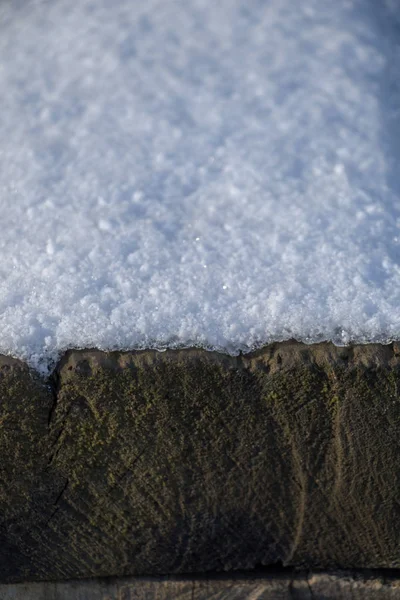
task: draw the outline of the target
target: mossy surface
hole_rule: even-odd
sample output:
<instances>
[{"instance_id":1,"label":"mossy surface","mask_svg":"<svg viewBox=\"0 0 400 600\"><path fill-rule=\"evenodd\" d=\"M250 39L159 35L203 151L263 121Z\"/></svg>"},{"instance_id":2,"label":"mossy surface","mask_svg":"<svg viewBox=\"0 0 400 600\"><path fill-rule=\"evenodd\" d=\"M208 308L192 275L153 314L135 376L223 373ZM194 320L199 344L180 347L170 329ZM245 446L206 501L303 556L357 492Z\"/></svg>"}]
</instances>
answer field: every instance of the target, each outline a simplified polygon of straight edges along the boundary
<instances>
[{"instance_id":1,"label":"mossy surface","mask_svg":"<svg viewBox=\"0 0 400 600\"><path fill-rule=\"evenodd\" d=\"M233 357L197 350L154 352L103 353L89 350L68 352L60 362L51 383L42 381L19 362L4 358L0 362L0 449L2 458L0 488L0 576L1 580L58 579L100 575L151 575L241 569L276 563L309 567L395 568L400 566L399 454L400 404L398 389L400 362L396 346L369 346L340 349L328 344L308 346L292 342L272 345L248 356Z\"/></svg>"}]
</instances>

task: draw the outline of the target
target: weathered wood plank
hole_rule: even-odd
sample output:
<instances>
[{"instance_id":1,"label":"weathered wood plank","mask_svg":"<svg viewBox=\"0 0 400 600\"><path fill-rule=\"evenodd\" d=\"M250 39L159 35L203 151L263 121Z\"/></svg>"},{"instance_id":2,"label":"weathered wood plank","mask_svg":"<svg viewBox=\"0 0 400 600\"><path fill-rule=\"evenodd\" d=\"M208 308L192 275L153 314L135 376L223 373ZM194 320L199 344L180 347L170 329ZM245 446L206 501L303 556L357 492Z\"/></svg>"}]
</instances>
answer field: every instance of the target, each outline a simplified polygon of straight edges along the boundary
<instances>
[{"instance_id":1,"label":"weathered wood plank","mask_svg":"<svg viewBox=\"0 0 400 600\"><path fill-rule=\"evenodd\" d=\"M215 578L156 579L136 578L75 581L54 583L50 582L0 585L0 600L398 600L400 596L400 579L386 579L378 576L366 578L353 573L339 574L320 574L259 577L246 576Z\"/></svg>"},{"instance_id":2,"label":"weathered wood plank","mask_svg":"<svg viewBox=\"0 0 400 600\"><path fill-rule=\"evenodd\" d=\"M104 353L93 351L69 352L61 362L51 386L30 372L23 364L3 357L0 364L0 581L59 580L93 576L155 575L250 569L258 565L284 564L312 568L395 568L400 566L400 515L398 497L400 478L400 357L396 346L370 346L340 349L328 344L308 347L301 343L275 344L249 356L232 357L196 350L157 352Z\"/></svg>"}]
</instances>

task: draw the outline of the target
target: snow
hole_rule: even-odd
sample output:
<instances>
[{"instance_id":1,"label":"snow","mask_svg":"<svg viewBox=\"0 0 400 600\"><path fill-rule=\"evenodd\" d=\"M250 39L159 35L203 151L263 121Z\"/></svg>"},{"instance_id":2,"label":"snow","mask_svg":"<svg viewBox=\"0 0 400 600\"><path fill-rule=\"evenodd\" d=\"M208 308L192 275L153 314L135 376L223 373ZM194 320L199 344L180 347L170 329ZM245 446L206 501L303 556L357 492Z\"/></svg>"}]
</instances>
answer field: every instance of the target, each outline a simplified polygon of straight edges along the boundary
<instances>
[{"instance_id":1,"label":"snow","mask_svg":"<svg viewBox=\"0 0 400 600\"><path fill-rule=\"evenodd\" d=\"M400 40L399 1L364 0L135 0L4 0L0 10L0 352L22 358L45 373L65 348L117 349L183 347L195 345L232 353L245 352L268 342L295 338L309 343L329 339L337 343L387 341L400 338L400 177L395 173L400 154Z\"/></svg>"}]
</instances>

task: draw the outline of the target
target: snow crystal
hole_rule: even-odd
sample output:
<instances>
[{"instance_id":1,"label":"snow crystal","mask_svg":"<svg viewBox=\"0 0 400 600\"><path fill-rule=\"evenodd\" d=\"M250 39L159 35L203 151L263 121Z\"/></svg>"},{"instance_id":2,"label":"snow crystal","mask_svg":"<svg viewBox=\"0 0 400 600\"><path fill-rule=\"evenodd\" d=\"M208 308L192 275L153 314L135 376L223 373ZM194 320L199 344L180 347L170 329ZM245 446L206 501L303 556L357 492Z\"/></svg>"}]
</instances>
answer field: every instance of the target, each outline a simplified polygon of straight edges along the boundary
<instances>
[{"instance_id":1,"label":"snow crystal","mask_svg":"<svg viewBox=\"0 0 400 600\"><path fill-rule=\"evenodd\" d=\"M400 29L398 0L268 0L79 0L4 0L0 6L0 352L27 359L31 365L45 372L64 348L97 347L101 349L162 348L196 345L230 352L247 351L273 340L385 342L400 336L400 176L395 172L400 150Z\"/></svg>"}]
</instances>

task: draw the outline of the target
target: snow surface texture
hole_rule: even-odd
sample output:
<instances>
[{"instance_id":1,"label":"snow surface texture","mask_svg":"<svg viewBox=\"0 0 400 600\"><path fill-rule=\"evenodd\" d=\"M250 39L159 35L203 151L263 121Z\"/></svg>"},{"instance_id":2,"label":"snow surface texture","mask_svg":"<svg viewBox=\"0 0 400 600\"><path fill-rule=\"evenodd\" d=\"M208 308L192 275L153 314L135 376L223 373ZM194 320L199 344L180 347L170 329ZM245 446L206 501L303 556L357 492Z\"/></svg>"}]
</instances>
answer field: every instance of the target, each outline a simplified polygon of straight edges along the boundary
<instances>
[{"instance_id":1,"label":"snow surface texture","mask_svg":"<svg viewBox=\"0 0 400 600\"><path fill-rule=\"evenodd\" d=\"M196 345L230 352L247 351L268 342L294 338L308 342L332 340L336 343L387 341L400 337L400 178L395 172L400 155L399 4L397 0L157 0L3 0L0 8L0 351L25 359L44 373L63 349L71 347L96 347L102 349L162 348Z\"/></svg>"}]
</instances>

